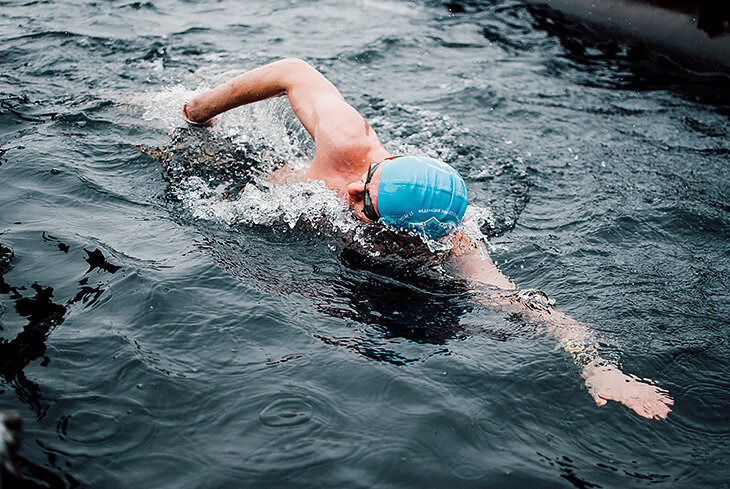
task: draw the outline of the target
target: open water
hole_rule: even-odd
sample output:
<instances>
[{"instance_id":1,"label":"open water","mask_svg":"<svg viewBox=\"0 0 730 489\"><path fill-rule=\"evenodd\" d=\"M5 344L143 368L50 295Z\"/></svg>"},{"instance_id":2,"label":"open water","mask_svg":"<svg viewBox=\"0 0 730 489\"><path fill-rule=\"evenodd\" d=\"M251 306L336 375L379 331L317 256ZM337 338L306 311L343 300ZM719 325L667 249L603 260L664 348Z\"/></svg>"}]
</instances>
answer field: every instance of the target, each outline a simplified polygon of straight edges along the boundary
<instances>
[{"instance_id":1,"label":"open water","mask_svg":"<svg viewBox=\"0 0 730 489\"><path fill-rule=\"evenodd\" d=\"M0 409L18 410L25 420L21 487L176 488L284 487L555 488L727 487L730 434L730 294L730 129L727 80L686 75L647 50L572 27L518 1L330 0L97 2L2 1L0 9ZM627 372L652 379L677 401L667 421L646 420L616 403L597 408L567 355L549 337L478 303L459 280L425 267L419 259L382 254L373 238L326 189L310 183L267 189L262 175L286 162L304 166L313 149L282 98L224 115L212 130L186 128L178 110L193 94L267 61L292 55L317 66L368 119L392 152L418 152L444 158L465 174L471 199L468 232L487 234L493 259L522 288L539 288L557 301L557 308L589 324L601 335L605 353Z\"/></svg>"}]
</instances>

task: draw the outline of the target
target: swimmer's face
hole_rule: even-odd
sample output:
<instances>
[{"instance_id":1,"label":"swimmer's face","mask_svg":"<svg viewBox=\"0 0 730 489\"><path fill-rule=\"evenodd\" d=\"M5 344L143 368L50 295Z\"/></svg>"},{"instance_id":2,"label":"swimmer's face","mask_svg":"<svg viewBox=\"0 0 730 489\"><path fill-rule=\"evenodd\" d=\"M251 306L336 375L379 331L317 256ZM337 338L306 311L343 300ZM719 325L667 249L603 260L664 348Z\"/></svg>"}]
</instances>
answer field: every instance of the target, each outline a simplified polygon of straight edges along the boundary
<instances>
[{"instance_id":1,"label":"swimmer's face","mask_svg":"<svg viewBox=\"0 0 730 489\"><path fill-rule=\"evenodd\" d=\"M358 218L368 222L373 222L364 213L365 189L367 188L375 211L378 212L377 199L378 190L382 168L382 164L373 172L366 188L365 183L367 179L367 172L364 173L359 180L351 183L347 187L347 199L348 205L353 208L355 214Z\"/></svg>"}]
</instances>

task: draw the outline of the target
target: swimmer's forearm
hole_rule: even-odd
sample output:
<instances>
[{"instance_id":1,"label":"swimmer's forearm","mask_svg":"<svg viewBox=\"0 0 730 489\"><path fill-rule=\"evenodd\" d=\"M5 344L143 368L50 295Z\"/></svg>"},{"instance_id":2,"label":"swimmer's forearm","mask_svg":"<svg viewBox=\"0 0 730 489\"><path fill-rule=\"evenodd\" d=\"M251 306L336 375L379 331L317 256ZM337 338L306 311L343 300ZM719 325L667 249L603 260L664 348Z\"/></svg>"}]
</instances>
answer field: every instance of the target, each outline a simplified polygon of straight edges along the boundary
<instances>
[{"instance_id":1,"label":"swimmer's forearm","mask_svg":"<svg viewBox=\"0 0 730 489\"><path fill-rule=\"evenodd\" d=\"M284 87L282 81L284 68L283 64L287 60L281 60L249 71L215 88L193 98L186 106L188 117L194 122L202 123L219 114L239 106L273 97L284 93Z\"/></svg>"},{"instance_id":2,"label":"swimmer's forearm","mask_svg":"<svg viewBox=\"0 0 730 489\"><path fill-rule=\"evenodd\" d=\"M479 241L474 241L461 231L457 231L452 238L452 248L446 256L447 264L455 269L458 274L472 284L494 286L504 290L516 289L514 283L499 270L491 259L483 243Z\"/></svg>"},{"instance_id":3,"label":"swimmer's forearm","mask_svg":"<svg viewBox=\"0 0 730 489\"><path fill-rule=\"evenodd\" d=\"M295 87L305 85L314 81L321 83L324 78L318 71L302 60L291 58L277 61L244 73L223 84L192 99L186 106L187 115L190 120L197 123L202 123L221 113L240 106L285 94Z\"/></svg>"},{"instance_id":4,"label":"swimmer's forearm","mask_svg":"<svg viewBox=\"0 0 730 489\"><path fill-rule=\"evenodd\" d=\"M501 294L493 294L482 301L486 304L492 305L520 317L528 324L533 324L559 341L561 346L572 358L574 363L580 368L581 375L590 394L598 406L603 406L609 401L619 402L643 417L651 419L665 419L670 412L674 401L667 391L656 386L649 380L626 374L615 364L606 360L599 355L598 346L593 331L573 318L550 307L519 299L520 293L507 293Z\"/></svg>"},{"instance_id":5,"label":"swimmer's forearm","mask_svg":"<svg viewBox=\"0 0 730 489\"><path fill-rule=\"evenodd\" d=\"M558 340L563 348L574 357L574 361L586 364L598 357L594 342L589 342L593 335L591 330L571 317L554 309L550 305L540 306L524 291L517 291L515 284L496 267L482 242L472 240L461 231L457 231L452 239L452 248L447 257L448 263L456 268L461 275L475 287L478 292L483 285L496 287L504 291L487 295L482 301L486 305L494 306L513 314L521 316L526 323L533 324Z\"/></svg>"},{"instance_id":6,"label":"swimmer's forearm","mask_svg":"<svg viewBox=\"0 0 730 489\"><path fill-rule=\"evenodd\" d=\"M599 354L594 332L584 324L546 304L541 304L533 298L543 293L537 291L507 291L489 294L481 300L483 304L497 308L522 319L525 323L533 326L556 339L560 345L572 358L575 364L582 367L592 363L607 363Z\"/></svg>"}]
</instances>

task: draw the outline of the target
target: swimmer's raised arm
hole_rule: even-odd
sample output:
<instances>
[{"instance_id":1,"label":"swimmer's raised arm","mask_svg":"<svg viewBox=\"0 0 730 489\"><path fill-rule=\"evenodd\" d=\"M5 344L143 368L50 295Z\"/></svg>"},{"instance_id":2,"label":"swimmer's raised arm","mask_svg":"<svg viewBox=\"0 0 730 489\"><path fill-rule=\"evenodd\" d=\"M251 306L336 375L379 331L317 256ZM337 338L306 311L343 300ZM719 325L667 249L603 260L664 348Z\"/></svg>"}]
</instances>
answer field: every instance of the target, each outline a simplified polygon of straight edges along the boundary
<instances>
[{"instance_id":1,"label":"swimmer's raised arm","mask_svg":"<svg viewBox=\"0 0 730 489\"><path fill-rule=\"evenodd\" d=\"M184 110L189 120L195 123L204 124L218 114L243 105L286 94L295 114L313 139L322 119L337 119L344 112L356 112L344 99L336 87L312 66L302 60L294 58L287 58L250 70L215 88L197 96L187 103Z\"/></svg>"},{"instance_id":2,"label":"swimmer's raised arm","mask_svg":"<svg viewBox=\"0 0 730 489\"><path fill-rule=\"evenodd\" d=\"M314 141L316 153L312 164L303 177L309 179L320 180L344 197L348 195L347 188L349 184L359 181L371 163L385 159L391 155L382 145L376 133L357 110L348 104L334 85L309 64L299 59L289 58L254 69L192 99L183 109L184 114L194 125L207 125L211 118L223 112L242 105L286 94L294 113Z\"/></svg>"},{"instance_id":3,"label":"swimmer's raised arm","mask_svg":"<svg viewBox=\"0 0 730 489\"><path fill-rule=\"evenodd\" d=\"M644 418L664 419L671 410L674 401L665 391L634 376L625 374L616 366L600 356L594 332L584 324L565 314L554 309L544 294L538 291L518 291L513 284L493 263L482 243L473 241L458 231L453 240L454 245L447 259L471 285L483 304L517 316L526 323L532 325L556 338L580 369L589 392L599 407L612 400L622 403ZM479 288L486 285L502 289L497 291Z\"/></svg>"}]
</instances>

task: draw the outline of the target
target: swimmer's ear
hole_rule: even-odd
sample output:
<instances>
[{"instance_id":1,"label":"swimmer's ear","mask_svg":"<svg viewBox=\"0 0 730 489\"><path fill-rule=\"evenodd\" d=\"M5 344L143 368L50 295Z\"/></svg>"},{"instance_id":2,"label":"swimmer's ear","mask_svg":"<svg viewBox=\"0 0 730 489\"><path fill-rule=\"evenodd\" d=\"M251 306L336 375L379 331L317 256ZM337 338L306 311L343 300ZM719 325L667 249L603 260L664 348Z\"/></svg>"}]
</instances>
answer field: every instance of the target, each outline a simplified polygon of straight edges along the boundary
<instances>
[{"instance_id":1,"label":"swimmer's ear","mask_svg":"<svg viewBox=\"0 0 730 489\"><path fill-rule=\"evenodd\" d=\"M364 199L364 194L365 184L359 180L358 182L354 182L350 183L347 187L347 192L349 197L354 201L360 201Z\"/></svg>"}]
</instances>

